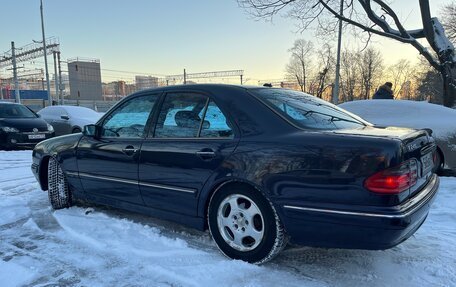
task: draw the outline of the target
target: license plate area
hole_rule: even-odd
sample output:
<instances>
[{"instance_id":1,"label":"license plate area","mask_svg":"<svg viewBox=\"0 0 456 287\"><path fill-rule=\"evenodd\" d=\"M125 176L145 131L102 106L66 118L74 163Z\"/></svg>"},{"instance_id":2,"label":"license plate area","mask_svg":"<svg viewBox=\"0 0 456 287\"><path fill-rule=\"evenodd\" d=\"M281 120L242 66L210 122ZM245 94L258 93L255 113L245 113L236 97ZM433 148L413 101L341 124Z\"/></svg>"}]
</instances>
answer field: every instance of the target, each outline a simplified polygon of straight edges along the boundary
<instances>
[{"instance_id":1,"label":"license plate area","mask_svg":"<svg viewBox=\"0 0 456 287\"><path fill-rule=\"evenodd\" d=\"M30 134L29 136L28 134L28 139L43 139L45 138L45 134Z\"/></svg>"},{"instance_id":2,"label":"license plate area","mask_svg":"<svg viewBox=\"0 0 456 287\"><path fill-rule=\"evenodd\" d=\"M434 166L433 155L432 153L428 153L428 154L423 155L421 159L422 167L422 173L423 177L425 175L432 170Z\"/></svg>"}]
</instances>

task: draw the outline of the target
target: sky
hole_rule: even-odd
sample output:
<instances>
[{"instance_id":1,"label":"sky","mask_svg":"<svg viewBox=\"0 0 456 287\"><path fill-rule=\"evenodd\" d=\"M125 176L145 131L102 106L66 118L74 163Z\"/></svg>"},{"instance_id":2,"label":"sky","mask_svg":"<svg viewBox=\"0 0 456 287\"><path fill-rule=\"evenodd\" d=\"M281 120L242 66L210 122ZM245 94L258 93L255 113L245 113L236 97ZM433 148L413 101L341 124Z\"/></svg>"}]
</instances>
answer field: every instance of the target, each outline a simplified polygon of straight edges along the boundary
<instances>
[{"instance_id":1,"label":"sky","mask_svg":"<svg viewBox=\"0 0 456 287\"><path fill-rule=\"evenodd\" d=\"M119 79L129 80L134 74L159 75L180 74L185 67L188 73L199 72L243 69L247 83L256 84L259 80L276 79L283 79L285 67L290 55L288 51L297 37L312 40L314 36L312 30L298 34L295 21L281 16L274 17L273 23L254 19L239 7L235 0L132 0L128 1L112 0L43 0L46 37L54 36L60 39L62 58L86 57L100 59L103 81L111 81ZM15 41L17 48L41 39L39 0L0 0L0 54L9 50L11 41ZM386 64L391 64L401 58L407 58L415 62L419 53L406 45L376 37L372 44L384 52ZM420 26L418 0L396 0L391 3L408 29ZM436 16L440 9L448 0L430 0L432 12ZM347 37L344 46L358 45ZM34 65L41 65L45 61L38 58ZM106 70L127 71L123 73ZM33 63L25 63L27 68ZM6 72L2 68L0 76Z\"/></svg>"}]
</instances>

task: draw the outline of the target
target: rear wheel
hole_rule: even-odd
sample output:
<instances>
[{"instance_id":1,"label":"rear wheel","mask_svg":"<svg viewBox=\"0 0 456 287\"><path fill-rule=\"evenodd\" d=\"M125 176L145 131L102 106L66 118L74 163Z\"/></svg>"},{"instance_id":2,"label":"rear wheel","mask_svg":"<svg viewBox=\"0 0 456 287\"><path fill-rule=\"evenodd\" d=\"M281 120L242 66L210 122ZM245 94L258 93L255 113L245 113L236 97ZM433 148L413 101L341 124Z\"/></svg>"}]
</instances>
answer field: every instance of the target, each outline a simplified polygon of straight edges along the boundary
<instances>
[{"instance_id":1,"label":"rear wheel","mask_svg":"<svg viewBox=\"0 0 456 287\"><path fill-rule=\"evenodd\" d=\"M441 153L442 152L438 149L435 153L434 167L434 171L433 172L438 174L440 175L443 171L443 159Z\"/></svg>"},{"instance_id":2,"label":"rear wheel","mask_svg":"<svg viewBox=\"0 0 456 287\"><path fill-rule=\"evenodd\" d=\"M70 192L67 180L59 164L55 158L51 157L48 164L48 191L49 199L51 204L54 209L60 209L70 207L72 202L71 192Z\"/></svg>"},{"instance_id":3,"label":"rear wheel","mask_svg":"<svg viewBox=\"0 0 456 287\"><path fill-rule=\"evenodd\" d=\"M286 245L285 233L282 225L273 206L261 193L254 189L241 184L234 184L219 190L213 195L209 204L208 221L211 234L220 250L229 258L243 260L251 263L260 264L268 261L275 257Z\"/></svg>"}]
</instances>

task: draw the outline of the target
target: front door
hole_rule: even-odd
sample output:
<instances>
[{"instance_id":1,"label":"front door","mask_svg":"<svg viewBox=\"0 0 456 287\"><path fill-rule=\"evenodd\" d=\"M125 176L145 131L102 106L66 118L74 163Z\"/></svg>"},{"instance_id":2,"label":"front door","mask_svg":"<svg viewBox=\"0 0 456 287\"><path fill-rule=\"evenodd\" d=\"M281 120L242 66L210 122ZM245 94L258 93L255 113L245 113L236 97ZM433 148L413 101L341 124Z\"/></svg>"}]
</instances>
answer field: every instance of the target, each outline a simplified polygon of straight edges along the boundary
<instances>
[{"instance_id":1,"label":"front door","mask_svg":"<svg viewBox=\"0 0 456 287\"><path fill-rule=\"evenodd\" d=\"M139 178L140 188L145 204L151 207L183 214L195 215L197 208L197 195L209 177L234 150L238 141L234 134L234 129L220 109L210 97L196 93L167 93L156 119L155 129L150 132L149 136L143 143L141 150L139 169Z\"/></svg>"},{"instance_id":2,"label":"front door","mask_svg":"<svg viewBox=\"0 0 456 287\"><path fill-rule=\"evenodd\" d=\"M114 205L118 205L116 200L143 205L138 185L138 170L139 150L144 139L149 117L160 95L143 95L133 97L118 106L105 117L101 124L101 135L97 138L84 136L78 145L77 156L79 175L87 197L93 197L111 201Z\"/></svg>"}]
</instances>

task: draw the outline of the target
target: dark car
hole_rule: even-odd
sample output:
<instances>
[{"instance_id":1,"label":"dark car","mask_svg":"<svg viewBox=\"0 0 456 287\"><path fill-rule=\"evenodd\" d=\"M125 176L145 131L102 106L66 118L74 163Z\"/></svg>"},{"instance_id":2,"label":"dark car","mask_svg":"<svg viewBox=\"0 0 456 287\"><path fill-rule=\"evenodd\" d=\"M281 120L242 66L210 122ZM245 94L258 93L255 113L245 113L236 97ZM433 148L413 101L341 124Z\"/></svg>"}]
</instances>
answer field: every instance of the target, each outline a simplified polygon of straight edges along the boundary
<instances>
[{"instance_id":1,"label":"dark car","mask_svg":"<svg viewBox=\"0 0 456 287\"><path fill-rule=\"evenodd\" d=\"M77 199L113 206L178 222L203 230L208 228L221 251L229 257L255 263L266 262L275 256L289 241L308 246L372 249L388 249L409 238L424 222L439 185L439 179L433 172L434 140L426 131L403 128L377 128L336 106L304 93L281 89L222 85L184 85L142 91L125 98L109 111L94 125L86 126L83 133L64 136L42 142L34 148L32 169L43 190L48 190L51 203L54 209L68 207Z\"/></svg>"},{"instance_id":2,"label":"dark car","mask_svg":"<svg viewBox=\"0 0 456 287\"><path fill-rule=\"evenodd\" d=\"M29 108L20 104L5 102L0 102L0 149L8 149L28 147L34 147L39 142L54 136L54 131L52 126L48 124Z\"/></svg>"}]
</instances>

